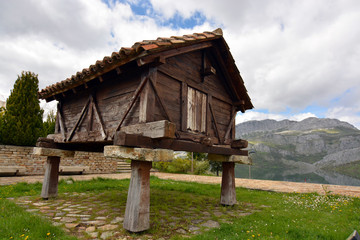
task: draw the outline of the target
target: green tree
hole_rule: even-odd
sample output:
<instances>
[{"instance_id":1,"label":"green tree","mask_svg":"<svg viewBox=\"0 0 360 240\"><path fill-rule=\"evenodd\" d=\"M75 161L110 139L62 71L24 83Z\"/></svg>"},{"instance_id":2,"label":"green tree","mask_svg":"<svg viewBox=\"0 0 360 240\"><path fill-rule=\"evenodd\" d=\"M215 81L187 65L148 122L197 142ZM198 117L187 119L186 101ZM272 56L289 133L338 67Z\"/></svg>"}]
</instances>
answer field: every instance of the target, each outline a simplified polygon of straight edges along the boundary
<instances>
[{"instance_id":1,"label":"green tree","mask_svg":"<svg viewBox=\"0 0 360 240\"><path fill-rule=\"evenodd\" d=\"M2 143L2 136L1 131L3 124L3 116L5 112L5 108L1 107L0 108L0 143Z\"/></svg>"},{"instance_id":2,"label":"green tree","mask_svg":"<svg viewBox=\"0 0 360 240\"><path fill-rule=\"evenodd\" d=\"M222 170L222 162L213 161L209 161L210 167L210 171L216 173L217 175L218 176L219 176L219 172L223 171Z\"/></svg>"},{"instance_id":3,"label":"green tree","mask_svg":"<svg viewBox=\"0 0 360 240\"><path fill-rule=\"evenodd\" d=\"M2 118L2 122L0 132L3 144L26 146L33 146L38 138L42 133L43 122L42 121L43 111L40 107L38 97L38 76L31 72L22 72L21 76L18 76L7 102L5 112Z\"/></svg>"},{"instance_id":4,"label":"green tree","mask_svg":"<svg viewBox=\"0 0 360 240\"><path fill-rule=\"evenodd\" d=\"M43 132L42 136L45 137L50 134L53 134L55 132L55 128L56 118L55 114L53 110L51 110L47 116L47 120L43 123Z\"/></svg>"}]
</instances>

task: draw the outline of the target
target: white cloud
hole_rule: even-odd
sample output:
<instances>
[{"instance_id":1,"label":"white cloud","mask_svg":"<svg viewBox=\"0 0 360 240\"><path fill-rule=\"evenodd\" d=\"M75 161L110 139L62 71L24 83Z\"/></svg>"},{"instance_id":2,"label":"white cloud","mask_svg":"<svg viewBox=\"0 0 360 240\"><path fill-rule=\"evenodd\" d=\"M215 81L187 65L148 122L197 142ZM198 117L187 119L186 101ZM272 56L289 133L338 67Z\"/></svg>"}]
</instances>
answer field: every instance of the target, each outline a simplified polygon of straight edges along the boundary
<instances>
[{"instance_id":1,"label":"white cloud","mask_svg":"<svg viewBox=\"0 0 360 240\"><path fill-rule=\"evenodd\" d=\"M360 33L358 26L360 19L360 0L333 1L323 0L286 1L276 0L272 1L200 0L196 1L190 0L175 1L165 0L149 0L153 6L150 16L138 16L131 11L130 3L149 4L139 0L110 1L111 8L101 0L13 0L0 2L0 94L7 97L18 75L23 70L29 70L39 74L40 88L65 79L121 47L130 47L134 42L146 39L155 39L160 36L179 35L222 27L227 40L255 107L269 110L270 114L255 112L247 112L243 118L267 117L280 120L285 117L302 118L300 112L309 105L315 105L330 109L327 115L359 122L359 104L358 97L360 92L357 88L360 74ZM207 18L204 23L191 29L180 28L175 30L167 25L161 25L176 15L189 19L197 11ZM294 116L284 116L278 113L289 109L296 114ZM350 94L345 94L348 90L357 89ZM335 111L335 109L353 109L346 111ZM341 101L333 102L335 98L341 98Z\"/></svg>"},{"instance_id":2,"label":"white cloud","mask_svg":"<svg viewBox=\"0 0 360 240\"><path fill-rule=\"evenodd\" d=\"M327 111L326 116L328 118L335 118L349 123L360 129L360 115L359 117L360 109L360 105L358 108L346 107L337 107L331 108Z\"/></svg>"}]
</instances>

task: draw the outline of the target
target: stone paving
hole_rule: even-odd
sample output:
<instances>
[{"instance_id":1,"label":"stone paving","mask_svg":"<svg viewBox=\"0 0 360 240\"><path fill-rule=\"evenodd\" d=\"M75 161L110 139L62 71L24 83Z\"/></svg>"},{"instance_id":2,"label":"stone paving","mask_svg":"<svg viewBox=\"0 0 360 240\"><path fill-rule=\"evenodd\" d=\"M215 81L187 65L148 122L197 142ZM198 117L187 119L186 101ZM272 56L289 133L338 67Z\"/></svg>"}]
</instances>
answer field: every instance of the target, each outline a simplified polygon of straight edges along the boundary
<instances>
[{"instance_id":1,"label":"stone paving","mask_svg":"<svg viewBox=\"0 0 360 240\"><path fill-rule=\"evenodd\" d=\"M255 209L250 203L241 203L232 207L224 207L217 203L217 199L209 197L203 197L201 206L192 206L191 194L183 193L180 200L183 204L181 207L175 204L162 204L161 198L168 203L171 198L179 198L179 193L174 193L168 192L166 197L159 192L155 191L152 195L158 206L152 206L150 215L151 223L151 230L141 234L132 234L123 229L122 225L124 218L126 195L126 191L121 191L118 193L114 191L106 191L98 193L70 193L61 194L55 199L43 200L39 197L22 197L14 199L15 202L25 208L26 211L38 214L52 221L54 225L61 226L69 233L81 239L160 239L165 240L175 235L179 235L183 237L188 237L211 229L220 227L220 223L230 223L231 219L235 217L244 217L262 209Z\"/></svg>"}]
</instances>

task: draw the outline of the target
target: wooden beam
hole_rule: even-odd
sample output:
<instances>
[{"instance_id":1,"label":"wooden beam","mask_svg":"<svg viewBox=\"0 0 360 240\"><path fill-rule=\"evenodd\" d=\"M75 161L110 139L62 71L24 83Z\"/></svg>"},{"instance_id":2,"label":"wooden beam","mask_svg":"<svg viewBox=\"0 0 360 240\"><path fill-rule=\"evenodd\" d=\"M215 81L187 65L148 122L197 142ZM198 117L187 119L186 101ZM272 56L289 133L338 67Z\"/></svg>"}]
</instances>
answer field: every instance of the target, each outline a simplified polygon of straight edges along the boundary
<instances>
[{"instance_id":1,"label":"wooden beam","mask_svg":"<svg viewBox=\"0 0 360 240\"><path fill-rule=\"evenodd\" d=\"M121 67L116 67L116 70L115 68L117 75L120 75L122 72L120 68Z\"/></svg>"},{"instance_id":2,"label":"wooden beam","mask_svg":"<svg viewBox=\"0 0 360 240\"><path fill-rule=\"evenodd\" d=\"M153 139L149 137L131 134L128 134L117 132L116 135L122 135L114 138L114 145L133 147L155 148L166 149L170 149L176 151L201 152L206 153L210 153L222 155L233 155L248 156L248 151L221 146L215 146L217 145L210 146L196 142L174 139L167 138L157 139Z\"/></svg>"},{"instance_id":3,"label":"wooden beam","mask_svg":"<svg viewBox=\"0 0 360 240\"><path fill-rule=\"evenodd\" d=\"M84 118L86 112L88 108L90 101L90 96L88 100L89 101L87 101L82 110L76 123L70 133L68 139L67 137L67 141L70 141L73 136L74 133L76 129L81 123Z\"/></svg>"},{"instance_id":4,"label":"wooden beam","mask_svg":"<svg viewBox=\"0 0 360 240\"><path fill-rule=\"evenodd\" d=\"M135 91L131 99L130 100L125 112L118 125L115 131L118 131L123 123L128 114L133 106L137 98L141 92L142 90L149 78L148 76L142 76L142 77L141 81L139 85Z\"/></svg>"},{"instance_id":5,"label":"wooden beam","mask_svg":"<svg viewBox=\"0 0 360 240\"><path fill-rule=\"evenodd\" d=\"M187 109L188 99L188 87L186 83L185 82L181 82L181 130L183 131L187 131L187 122L188 114Z\"/></svg>"},{"instance_id":6,"label":"wooden beam","mask_svg":"<svg viewBox=\"0 0 360 240\"><path fill-rule=\"evenodd\" d=\"M142 123L131 125L125 126L120 128L120 131L123 132L130 134L137 134L145 136L152 138L175 138L176 125L166 120L162 120L154 122Z\"/></svg>"},{"instance_id":7,"label":"wooden beam","mask_svg":"<svg viewBox=\"0 0 360 240\"><path fill-rule=\"evenodd\" d=\"M139 116L139 122L141 123L154 121L155 98L155 94L153 90L152 91L151 83L148 81L145 85L140 95ZM147 76L141 76L143 77L150 76L152 80L156 82L157 75L157 71L156 68L150 68L149 70L142 74Z\"/></svg>"},{"instance_id":8,"label":"wooden beam","mask_svg":"<svg viewBox=\"0 0 360 240\"><path fill-rule=\"evenodd\" d=\"M95 113L95 116L100 125L100 132L102 136L102 137L104 141L107 137L107 135L105 130L105 126L102 119L98 109L97 102L95 101L93 96L91 94L91 100L93 104L92 105L93 108Z\"/></svg>"},{"instance_id":9,"label":"wooden beam","mask_svg":"<svg viewBox=\"0 0 360 240\"><path fill-rule=\"evenodd\" d=\"M218 138L220 143L223 143L223 141L221 137L219 132L219 128L217 123L214 111L212 105L212 100L211 96L207 96L210 98L209 101L209 107L213 121L215 128L215 132Z\"/></svg>"},{"instance_id":10,"label":"wooden beam","mask_svg":"<svg viewBox=\"0 0 360 240\"><path fill-rule=\"evenodd\" d=\"M90 132L92 130L93 120L93 99L92 96L89 104L88 117L87 131Z\"/></svg>"},{"instance_id":11,"label":"wooden beam","mask_svg":"<svg viewBox=\"0 0 360 240\"><path fill-rule=\"evenodd\" d=\"M137 65L139 66L143 66L147 64L154 63L158 63L158 65L164 63L166 59L167 58L181 54L182 54L203 49L208 48L213 46L213 43L208 41L209 42L203 42L173 49L160 53L147 56L137 59Z\"/></svg>"},{"instance_id":12,"label":"wooden beam","mask_svg":"<svg viewBox=\"0 0 360 240\"><path fill-rule=\"evenodd\" d=\"M234 148L242 149L243 148L247 148L248 146L248 141L240 139L236 140L233 140L231 143L231 147Z\"/></svg>"},{"instance_id":13,"label":"wooden beam","mask_svg":"<svg viewBox=\"0 0 360 240\"><path fill-rule=\"evenodd\" d=\"M122 146L110 145L104 147L104 155L105 157L109 157L123 159L127 159L139 161L147 161L154 162L165 161L169 161L173 160L174 156L174 154L172 150L166 149L156 149L146 148L128 147Z\"/></svg>"},{"instance_id":14,"label":"wooden beam","mask_svg":"<svg viewBox=\"0 0 360 240\"><path fill-rule=\"evenodd\" d=\"M162 109L166 116L167 120L169 120L171 123L172 121L170 117L170 114L169 114L167 109L166 108L164 103L163 102L161 97L160 96L156 86L154 82L153 81L152 77L150 77L150 82L153 88L158 101L160 104Z\"/></svg>"},{"instance_id":15,"label":"wooden beam","mask_svg":"<svg viewBox=\"0 0 360 240\"><path fill-rule=\"evenodd\" d=\"M64 142L66 139L66 129L64 121L62 114L62 104L60 100L59 103L57 105L57 118L59 123L61 135L62 135Z\"/></svg>"},{"instance_id":16,"label":"wooden beam","mask_svg":"<svg viewBox=\"0 0 360 240\"><path fill-rule=\"evenodd\" d=\"M232 114L232 116L229 123L225 134L224 141L224 142L228 144L229 143L231 143L227 140L229 140L230 132L233 127L234 123L233 125L236 116L236 112L233 111Z\"/></svg>"}]
</instances>

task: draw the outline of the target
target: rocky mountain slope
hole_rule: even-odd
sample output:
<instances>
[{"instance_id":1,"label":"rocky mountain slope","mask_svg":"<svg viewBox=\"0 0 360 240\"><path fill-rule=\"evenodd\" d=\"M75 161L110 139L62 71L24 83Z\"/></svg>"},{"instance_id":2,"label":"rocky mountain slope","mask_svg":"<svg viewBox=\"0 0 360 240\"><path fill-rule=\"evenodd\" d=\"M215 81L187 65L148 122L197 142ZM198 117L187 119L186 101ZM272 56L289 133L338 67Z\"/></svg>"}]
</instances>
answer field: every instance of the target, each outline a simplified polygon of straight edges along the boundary
<instances>
[{"instance_id":1,"label":"rocky mountain slope","mask_svg":"<svg viewBox=\"0 0 360 240\"><path fill-rule=\"evenodd\" d=\"M354 172L353 169L360 169L360 131L355 127L348 123L333 119L308 118L300 122L287 120L279 121L272 120L254 121L250 121L236 125L236 137L249 140L249 148L255 150L256 153L251 155L254 161L254 165L251 170L254 178L299 181L309 180L315 182L338 184L360 185L360 173ZM332 182L331 178L324 173L329 173L334 174L343 174L345 178L350 178L341 182ZM245 177L250 173L240 168L236 170L239 177ZM336 179L340 179L337 175Z\"/></svg>"}]
</instances>

